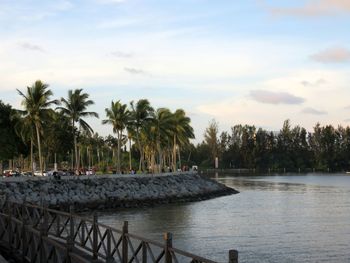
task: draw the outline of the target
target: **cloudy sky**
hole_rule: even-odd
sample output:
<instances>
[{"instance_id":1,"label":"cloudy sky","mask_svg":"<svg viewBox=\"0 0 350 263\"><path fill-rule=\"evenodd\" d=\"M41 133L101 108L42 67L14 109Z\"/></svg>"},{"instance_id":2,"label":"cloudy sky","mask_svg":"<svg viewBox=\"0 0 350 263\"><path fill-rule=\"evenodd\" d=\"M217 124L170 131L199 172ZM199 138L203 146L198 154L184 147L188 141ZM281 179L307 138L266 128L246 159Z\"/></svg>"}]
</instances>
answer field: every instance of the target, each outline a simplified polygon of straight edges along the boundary
<instances>
[{"instance_id":1,"label":"cloudy sky","mask_svg":"<svg viewBox=\"0 0 350 263\"><path fill-rule=\"evenodd\" d=\"M289 118L294 125L299 124L310 130L317 121L322 124L349 125L350 118L350 0L216 0L52 0L48 1L34 0L0 0L0 100L20 108L20 98L15 89L23 90L39 78L49 84L56 97L67 96L68 89L83 88L96 103L91 109L98 112L104 118L104 109L110 105L111 100L120 100L125 103L147 97L155 107L183 108L190 115L198 140L202 138L204 130L210 120L215 118L223 131L236 124L252 124L270 130L279 130L284 120ZM100 120L88 120L102 136L112 132L111 127L103 127Z\"/></svg>"}]
</instances>

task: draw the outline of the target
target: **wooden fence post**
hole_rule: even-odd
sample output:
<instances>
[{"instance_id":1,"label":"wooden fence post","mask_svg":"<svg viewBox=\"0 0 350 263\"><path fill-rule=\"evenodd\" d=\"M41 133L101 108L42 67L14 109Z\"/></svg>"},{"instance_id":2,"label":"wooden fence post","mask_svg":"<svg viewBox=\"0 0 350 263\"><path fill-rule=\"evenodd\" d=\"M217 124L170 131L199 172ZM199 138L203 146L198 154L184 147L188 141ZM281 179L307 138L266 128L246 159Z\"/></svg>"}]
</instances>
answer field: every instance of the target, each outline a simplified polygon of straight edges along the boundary
<instances>
[{"instance_id":1,"label":"wooden fence post","mask_svg":"<svg viewBox=\"0 0 350 263\"><path fill-rule=\"evenodd\" d=\"M122 263L128 263L128 236L127 238L128 230L128 221L124 221L122 232Z\"/></svg>"},{"instance_id":2,"label":"wooden fence post","mask_svg":"<svg viewBox=\"0 0 350 263\"><path fill-rule=\"evenodd\" d=\"M107 230L106 228L107 234L107 246L106 261L107 263L111 263L114 262L112 254L111 242L112 236L112 230L108 228Z\"/></svg>"},{"instance_id":3,"label":"wooden fence post","mask_svg":"<svg viewBox=\"0 0 350 263\"><path fill-rule=\"evenodd\" d=\"M70 209L69 221L70 225L69 234L67 237L66 248L66 261L67 263L71 263L72 262L70 254L72 251L74 247L74 221L73 210L73 206L70 206L69 211Z\"/></svg>"},{"instance_id":4,"label":"wooden fence post","mask_svg":"<svg viewBox=\"0 0 350 263\"><path fill-rule=\"evenodd\" d=\"M12 246L13 248L12 243L13 238L12 223L12 203L11 205L8 201L7 205L8 207L7 206L8 210L7 208L8 214L8 224L7 228L8 234L8 240L10 248L10 251L12 251Z\"/></svg>"},{"instance_id":5,"label":"wooden fence post","mask_svg":"<svg viewBox=\"0 0 350 263\"><path fill-rule=\"evenodd\" d=\"M56 236L59 237L60 237L60 231L61 233L60 228L61 228L60 225L60 214L58 213L56 213Z\"/></svg>"},{"instance_id":6,"label":"wooden fence post","mask_svg":"<svg viewBox=\"0 0 350 263\"><path fill-rule=\"evenodd\" d=\"M98 218L96 213L94 213L93 216L93 226L92 224L93 230L93 242L92 246L93 252L93 260L97 260L98 258Z\"/></svg>"},{"instance_id":7,"label":"wooden fence post","mask_svg":"<svg viewBox=\"0 0 350 263\"><path fill-rule=\"evenodd\" d=\"M41 209L42 209L41 213L42 211L40 226L40 262L43 263L47 262L45 251L44 237L47 237L48 233L48 213L46 207L43 206Z\"/></svg>"},{"instance_id":8,"label":"wooden fence post","mask_svg":"<svg viewBox=\"0 0 350 263\"><path fill-rule=\"evenodd\" d=\"M64 262L69 263L71 263L71 259L70 254L72 250L72 244L71 246L70 236L67 236L66 241L66 253L65 257L66 257Z\"/></svg>"},{"instance_id":9,"label":"wooden fence post","mask_svg":"<svg viewBox=\"0 0 350 263\"><path fill-rule=\"evenodd\" d=\"M172 248L172 233L168 233L168 232L164 234L165 244L165 263L172 263L172 255L170 250L168 249Z\"/></svg>"},{"instance_id":10,"label":"wooden fence post","mask_svg":"<svg viewBox=\"0 0 350 263\"><path fill-rule=\"evenodd\" d=\"M146 242L143 241L142 244L142 263L147 263L147 246Z\"/></svg>"},{"instance_id":11,"label":"wooden fence post","mask_svg":"<svg viewBox=\"0 0 350 263\"><path fill-rule=\"evenodd\" d=\"M229 263L238 263L238 251L236 250L229 250Z\"/></svg>"},{"instance_id":12,"label":"wooden fence post","mask_svg":"<svg viewBox=\"0 0 350 263\"><path fill-rule=\"evenodd\" d=\"M85 233L85 227L86 223L85 220L81 220L81 241L80 243L81 247L84 247L85 243L86 236Z\"/></svg>"},{"instance_id":13,"label":"wooden fence post","mask_svg":"<svg viewBox=\"0 0 350 263\"><path fill-rule=\"evenodd\" d=\"M22 246L22 262L25 262L26 257L26 253L28 249L28 247L26 235L26 226L27 222L26 209L26 201L24 198L21 208L22 226L21 234Z\"/></svg>"},{"instance_id":14,"label":"wooden fence post","mask_svg":"<svg viewBox=\"0 0 350 263\"><path fill-rule=\"evenodd\" d=\"M73 206L70 206L70 241L72 242L72 246L74 246L74 238L75 230L74 217L73 212L74 214L74 210Z\"/></svg>"}]
</instances>

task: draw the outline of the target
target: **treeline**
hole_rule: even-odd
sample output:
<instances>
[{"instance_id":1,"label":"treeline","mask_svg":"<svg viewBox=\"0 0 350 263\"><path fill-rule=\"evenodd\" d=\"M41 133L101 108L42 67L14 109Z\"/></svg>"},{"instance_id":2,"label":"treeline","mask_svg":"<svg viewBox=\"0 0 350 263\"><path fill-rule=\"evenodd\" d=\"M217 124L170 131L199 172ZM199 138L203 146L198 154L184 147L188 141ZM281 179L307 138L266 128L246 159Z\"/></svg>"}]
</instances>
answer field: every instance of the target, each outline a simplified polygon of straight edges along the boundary
<instances>
[{"instance_id":1,"label":"treeline","mask_svg":"<svg viewBox=\"0 0 350 263\"><path fill-rule=\"evenodd\" d=\"M190 146L190 139L195 138L190 120L183 109L178 109L173 112L166 108L153 108L147 98L125 104L118 99L112 100L109 107L105 108L105 116L100 123L108 126L115 136L100 137L86 121L87 117L99 118L98 114L87 109L94 103L82 89L69 90L66 98L52 99L53 94L48 85L38 80L24 91L17 90L22 100L23 109L14 109L9 105L0 101L0 174L4 166L14 169L28 170L34 172L35 168L41 171L52 168L53 163L58 163L59 168L74 169L77 173L80 169L93 167L104 172L114 170L119 173L123 171L134 170L157 172L168 170L177 170L181 165L181 150Z\"/></svg>"},{"instance_id":2,"label":"treeline","mask_svg":"<svg viewBox=\"0 0 350 263\"><path fill-rule=\"evenodd\" d=\"M53 94L48 85L38 80L33 85L23 91L17 90L22 100L22 109L15 109L11 106L0 101L0 174L4 167L12 169L18 168L31 171L37 168L41 171L53 168L53 163L57 163L59 168L70 169L78 171L82 168L94 168L103 172L114 171L119 172L132 170L155 172L174 170L188 166L197 165L203 168L214 168L215 158L219 159L219 168L247 169L255 169L259 171L299 171L313 170L322 171L342 171L350 169L350 128L346 127L316 124L311 132L300 126L292 126L288 119L279 131L269 131L250 125L234 125L230 131L219 132L218 122L212 121L204 133L204 140L195 146L191 141L194 137L191 121L183 109L178 109L173 112L166 108L154 108L146 98L126 104L117 99L111 101L109 107L105 107L105 117L100 121L114 134L103 137L96 133L87 121L88 117L99 118L98 114L88 110L94 103L82 89L70 90L66 98L52 99Z\"/></svg>"},{"instance_id":3,"label":"treeline","mask_svg":"<svg viewBox=\"0 0 350 263\"><path fill-rule=\"evenodd\" d=\"M286 120L280 130L276 132L269 131L249 125L236 125L231 128L230 132L225 131L219 134L218 124L214 121L211 122L204 135L204 141L192 149L192 159L203 167L214 167L215 156L219 158L219 168L241 168L256 169L264 172L269 170L282 171L285 169L289 171L305 171L309 170L326 171L345 171L350 169L350 128L339 126L335 128L331 125L321 126L320 124L316 124L311 132L307 132L305 128L298 126L292 126L289 120Z\"/></svg>"}]
</instances>

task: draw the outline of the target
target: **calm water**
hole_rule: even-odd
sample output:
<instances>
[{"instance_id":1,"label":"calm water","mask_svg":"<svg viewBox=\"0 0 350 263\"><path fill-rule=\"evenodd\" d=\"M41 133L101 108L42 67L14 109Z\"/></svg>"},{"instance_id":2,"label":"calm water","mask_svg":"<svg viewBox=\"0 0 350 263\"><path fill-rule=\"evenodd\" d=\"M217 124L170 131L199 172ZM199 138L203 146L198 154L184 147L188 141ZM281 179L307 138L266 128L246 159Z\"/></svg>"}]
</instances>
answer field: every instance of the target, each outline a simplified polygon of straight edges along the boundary
<instances>
[{"instance_id":1,"label":"calm water","mask_svg":"<svg viewBox=\"0 0 350 263\"><path fill-rule=\"evenodd\" d=\"M291 174L283 176L252 176L238 177L226 175L215 177L221 182L240 191L240 194L213 199L205 201L172 205L165 205L152 208L122 210L100 214L100 221L119 228L124 220L129 220L129 231L158 240L162 240L162 233L168 231L173 233L175 246L205 257L222 262L228 262L228 250L233 248L239 251L240 262L350 262L350 176L342 175L295 175Z\"/></svg>"}]
</instances>

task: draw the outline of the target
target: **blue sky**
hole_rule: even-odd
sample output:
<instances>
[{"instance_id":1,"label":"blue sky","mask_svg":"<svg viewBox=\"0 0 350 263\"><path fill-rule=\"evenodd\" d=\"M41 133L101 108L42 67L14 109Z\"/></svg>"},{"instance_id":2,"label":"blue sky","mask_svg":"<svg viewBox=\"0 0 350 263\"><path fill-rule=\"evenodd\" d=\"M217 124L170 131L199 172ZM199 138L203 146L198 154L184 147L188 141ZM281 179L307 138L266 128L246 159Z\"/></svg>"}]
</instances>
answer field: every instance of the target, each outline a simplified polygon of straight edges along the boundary
<instances>
[{"instance_id":1,"label":"blue sky","mask_svg":"<svg viewBox=\"0 0 350 263\"><path fill-rule=\"evenodd\" d=\"M155 107L183 108L190 115L198 140L201 140L205 128L213 117L218 121L221 130L227 130L235 124L253 124L271 130L278 130L288 117L295 125L299 124L310 130L317 121L323 124L348 125L350 118L350 15L350 2L346 0L273 1L269 0L206 1L202 0L86 0L78 1L70 0L40 1L28 0L14 1L0 0L0 99L20 108L20 98L15 89L23 90L39 78L49 84L56 97L66 96L68 89L83 88L96 103L92 108L100 114L99 120L88 120L101 135L112 133L111 127L102 127L101 120L105 117L104 109L110 105L111 100L120 100L125 103L147 97Z\"/></svg>"}]
</instances>

